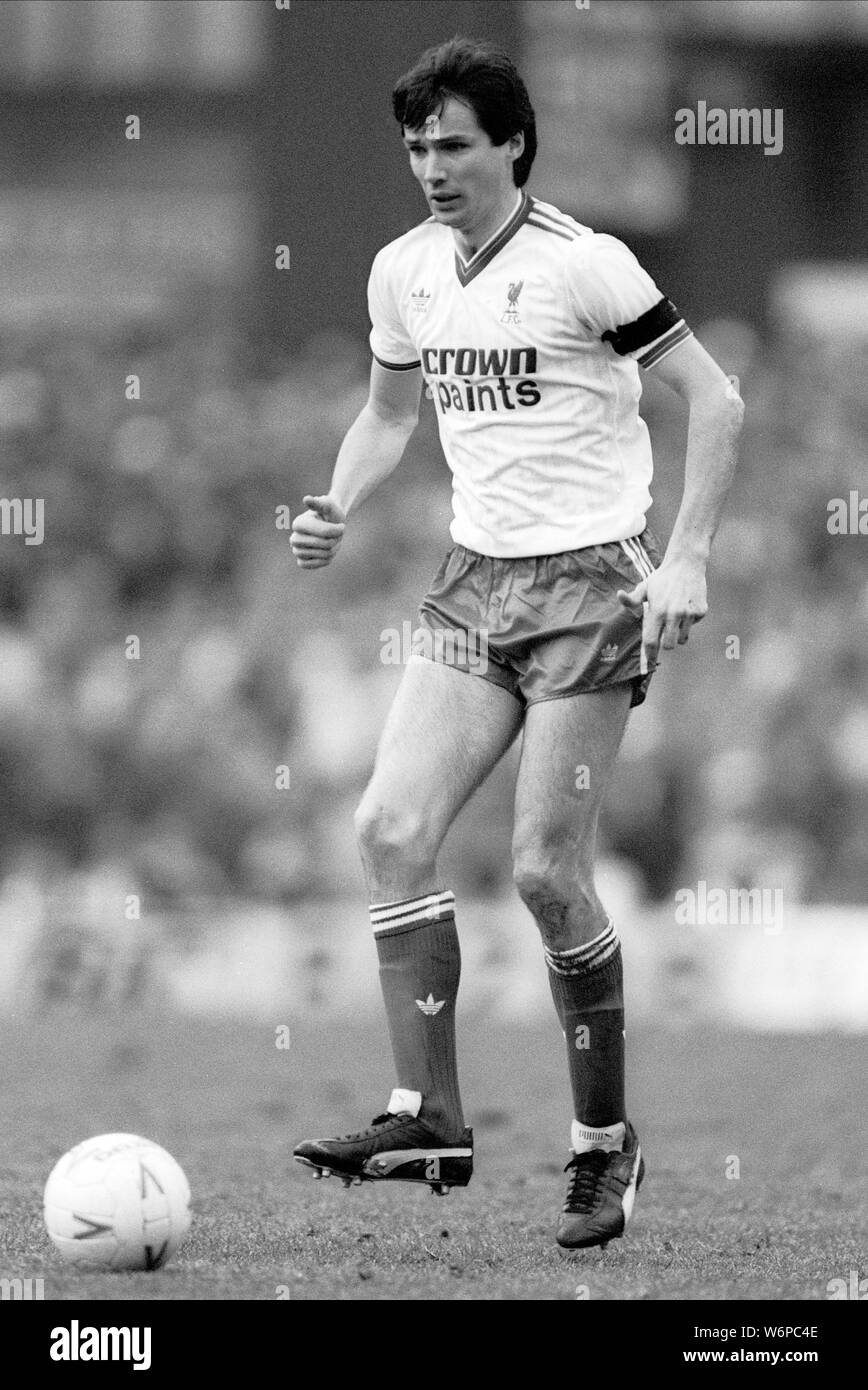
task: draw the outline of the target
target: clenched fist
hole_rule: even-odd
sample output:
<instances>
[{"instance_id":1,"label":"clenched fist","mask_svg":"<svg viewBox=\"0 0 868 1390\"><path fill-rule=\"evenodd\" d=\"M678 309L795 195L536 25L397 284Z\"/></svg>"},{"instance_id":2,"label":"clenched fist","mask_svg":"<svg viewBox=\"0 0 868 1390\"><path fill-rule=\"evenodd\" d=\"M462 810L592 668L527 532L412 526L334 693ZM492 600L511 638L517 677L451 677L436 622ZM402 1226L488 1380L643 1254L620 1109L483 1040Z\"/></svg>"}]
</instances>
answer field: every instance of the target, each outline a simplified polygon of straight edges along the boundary
<instances>
[{"instance_id":1,"label":"clenched fist","mask_svg":"<svg viewBox=\"0 0 868 1390\"><path fill-rule=\"evenodd\" d=\"M338 550L345 528L345 514L330 495L316 497L307 495L302 500L307 509L293 520L289 544L300 568L316 568L328 565Z\"/></svg>"}]
</instances>

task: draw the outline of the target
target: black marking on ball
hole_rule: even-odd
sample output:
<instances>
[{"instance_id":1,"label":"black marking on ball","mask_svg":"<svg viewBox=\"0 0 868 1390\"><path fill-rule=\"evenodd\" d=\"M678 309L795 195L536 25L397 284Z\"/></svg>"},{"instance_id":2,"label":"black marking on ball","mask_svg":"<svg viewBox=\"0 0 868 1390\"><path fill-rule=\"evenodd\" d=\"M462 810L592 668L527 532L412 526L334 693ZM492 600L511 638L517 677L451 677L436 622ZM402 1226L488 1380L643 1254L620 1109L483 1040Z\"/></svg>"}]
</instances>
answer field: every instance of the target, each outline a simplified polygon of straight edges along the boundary
<instances>
[{"instance_id":1,"label":"black marking on ball","mask_svg":"<svg viewBox=\"0 0 868 1390\"><path fill-rule=\"evenodd\" d=\"M92 1239L106 1232L111 1232L112 1226L93 1221L73 1212L74 1219L89 1227L90 1229L74 1234L73 1239L78 1240L85 1240Z\"/></svg>"},{"instance_id":2,"label":"black marking on ball","mask_svg":"<svg viewBox=\"0 0 868 1390\"><path fill-rule=\"evenodd\" d=\"M140 1195L143 1200L147 1195L147 1178L151 1181L159 1192L163 1194L164 1190L158 1180L140 1158L141 1191Z\"/></svg>"},{"instance_id":3,"label":"black marking on ball","mask_svg":"<svg viewBox=\"0 0 868 1390\"><path fill-rule=\"evenodd\" d=\"M149 1245L145 1247L146 1261L146 1270L153 1270L159 1268L165 1260L168 1244L168 1240L162 1244L155 1257L153 1251L153 1247Z\"/></svg>"}]
</instances>

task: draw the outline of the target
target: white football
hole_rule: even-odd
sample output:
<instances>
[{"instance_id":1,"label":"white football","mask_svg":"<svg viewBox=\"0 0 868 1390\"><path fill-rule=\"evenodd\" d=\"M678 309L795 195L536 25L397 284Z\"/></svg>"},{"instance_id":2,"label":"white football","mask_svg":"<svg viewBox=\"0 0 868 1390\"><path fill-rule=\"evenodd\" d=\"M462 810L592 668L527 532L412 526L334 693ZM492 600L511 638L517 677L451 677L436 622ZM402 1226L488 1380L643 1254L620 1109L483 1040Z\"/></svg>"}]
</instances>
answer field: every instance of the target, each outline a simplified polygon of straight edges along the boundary
<instances>
[{"instance_id":1,"label":"white football","mask_svg":"<svg viewBox=\"0 0 868 1390\"><path fill-rule=\"evenodd\" d=\"M96 1136L71 1149L57 1162L47 1181L44 1197L44 1216L47 1233L63 1258L80 1266L110 1270L154 1270L165 1264L178 1249L190 1227L190 1189L183 1170L168 1152L150 1140L135 1135L118 1133Z\"/></svg>"}]
</instances>

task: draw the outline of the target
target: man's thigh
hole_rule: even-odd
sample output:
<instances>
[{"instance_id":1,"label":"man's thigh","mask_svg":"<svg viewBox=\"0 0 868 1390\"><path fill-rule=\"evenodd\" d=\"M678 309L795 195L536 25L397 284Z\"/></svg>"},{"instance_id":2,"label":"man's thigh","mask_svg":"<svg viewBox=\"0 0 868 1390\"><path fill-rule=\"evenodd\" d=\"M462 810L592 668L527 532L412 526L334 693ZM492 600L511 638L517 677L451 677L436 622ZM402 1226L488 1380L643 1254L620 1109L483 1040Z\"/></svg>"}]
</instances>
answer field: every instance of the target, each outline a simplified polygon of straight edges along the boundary
<instances>
[{"instance_id":1,"label":"man's thigh","mask_svg":"<svg viewBox=\"0 0 868 1390\"><path fill-rule=\"evenodd\" d=\"M398 816L403 808L423 813L428 836L439 843L455 816L511 744L522 724L523 707L517 699L491 681L415 655L409 660L383 730L377 752L374 770L364 800L371 811L383 808Z\"/></svg>"},{"instance_id":2,"label":"man's thigh","mask_svg":"<svg viewBox=\"0 0 868 1390\"><path fill-rule=\"evenodd\" d=\"M514 847L517 860L535 855L550 862L561 860L580 871L591 867L597 818L626 725L632 693L630 685L620 685L598 691L533 703L526 710L523 744L516 786Z\"/></svg>"}]
</instances>

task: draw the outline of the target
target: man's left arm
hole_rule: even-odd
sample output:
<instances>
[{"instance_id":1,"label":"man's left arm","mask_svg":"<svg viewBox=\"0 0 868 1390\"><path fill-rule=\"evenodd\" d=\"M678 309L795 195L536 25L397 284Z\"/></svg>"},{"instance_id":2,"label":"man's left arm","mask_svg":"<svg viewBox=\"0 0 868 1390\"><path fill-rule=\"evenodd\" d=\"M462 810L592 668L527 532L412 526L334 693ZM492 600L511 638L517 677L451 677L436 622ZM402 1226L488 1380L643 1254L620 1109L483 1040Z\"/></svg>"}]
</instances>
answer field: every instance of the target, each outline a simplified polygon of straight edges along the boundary
<instances>
[{"instance_id":1,"label":"man's left arm","mask_svg":"<svg viewBox=\"0 0 868 1390\"><path fill-rule=\"evenodd\" d=\"M705 349L691 335L653 368L654 374L686 400L690 411L683 497L665 556L658 569L629 593L618 591L621 602L638 614L644 610L643 644L650 661L656 661L660 645L667 650L687 641L692 625L707 613L706 570L712 540L718 526L735 467L738 441L745 407L733 384Z\"/></svg>"}]
</instances>

